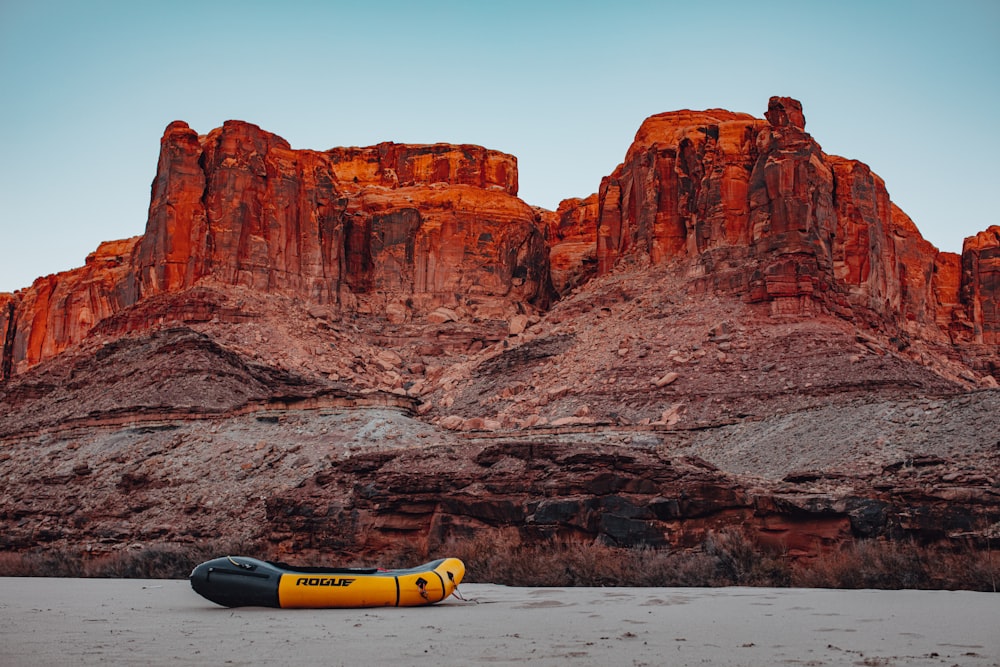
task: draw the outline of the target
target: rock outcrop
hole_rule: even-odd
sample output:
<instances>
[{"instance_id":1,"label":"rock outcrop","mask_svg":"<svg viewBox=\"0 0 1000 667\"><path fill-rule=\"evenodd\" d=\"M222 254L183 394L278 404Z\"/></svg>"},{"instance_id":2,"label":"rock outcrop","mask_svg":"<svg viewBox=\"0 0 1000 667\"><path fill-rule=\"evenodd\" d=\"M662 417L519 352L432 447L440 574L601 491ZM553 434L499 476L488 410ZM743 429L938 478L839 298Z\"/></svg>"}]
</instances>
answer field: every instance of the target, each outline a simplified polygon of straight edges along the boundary
<instances>
[{"instance_id":1,"label":"rock outcrop","mask_svg":"<svg viewBox=\"0 0 1000 667\"><path fill-rule=\"evenodd\" d=\"M767 304L774 315L807 313L820 309L844 316L903 340L911 338L962 345L969 327L973 339L989 343L990 313L975 304L997 301L999 295L991 284L989 239L970 241L961 259L962 271L954 271L957 256L942 253L924 240L908 217L891 203L884 182L863 163L825 154L807 132L800 102L775 96L770 102L765 121L721 110L672 112L653 116L642 125L622 164L601 183L597 215L590 214L584 200L568 200L560 210L560 220L593 219L598 274L610 272L620 257L636 251L648 255L653 262L680 261L703 291L723 290L741 295L749 302Z\"/></svg>"},{"instance_id":2,"label":"rock outcrop","mask_svg":"<svg viewBox=\"0 0 1000 667\"><path fill-rule=\"evenodd\" d=\"M997 410L1000 391L945 399L866 404L843 422L844 409L810 414L824 426L824 443L804 446L786 417L698 431L525 432L517 435L459 434L438 430L367 398L367 410L350 409L350 397L323 395L299 378L245 363L191 330L170 329L145 340L126 340L103 353L95 386L105 395L90 397L93 413L46 430L1 439L0 470L8 481L0 501L0 548L7 552L50 550L99 556L158 544L191 545L240 540L266 544L272 554L294 561L360 557L375 561L382 551L441 552L450 539L512 540L529 544L547 538L625 546L657 546L675 551L699 547L709 534L735 526L790 557L805 558L864 539L890 539L967 547L978 539L984 548L1000 516L993 438L978 424ZM151 369L139 382L145 397L127 393L115 375L138 366ZM889 412L893 434L878 447L866 443L882 430L870 414ZM45 403L45 391L65 400L73 387L35 384L34 403ZM120 413L122 401L139 400L147 412ZM235 397L259 402L227 416ZM746 449L747 441L770 442L770 450ZM168 373L178 363L190 366L183 374ZM69 374L86 375L86 361Z\"/></svg>"},{"instance_id":3,"label":"rock outcrop","mask_svg":"<svg viewBox=\"0 0 1000 667\"><path fill-rule=\"evenodd\" d=\"M355 191L366 186L378 186L393 188L435 184L466 185L482 189L499 190L513 196L518 195L518 181L517 162L514 156L473 145L436 144L432 145L410 145L385 142L372 147L358 148L334 148L326 152L338 182L345 191Z\"/></svg>"},{"instance_id":4,"label":"rock outcrop","mask_svg":"<svg viewBox=\"0 0 1000 667\"><path fill-rule=\"evenodd\" d=\"M13 340L16 335L17 311L19 300L15 298L13 294L5 293L0 293L0 382L12 376L13 372Z\"/></svg>"},{"instance_id":5,"label":"rock outcrop","mask_svg":"<svg viewBox=\"0 0 1000 667\"><path fill-rule=\"evenodd\" d=\"M965 240L962 254L961 301L968 306L966 313L973 326L972 334L976 343L992 346L1000 344L1000 226L992 226L987 230Z\"/></svg>"},{"instance_id":6,"label":"rock outcrop","mask_svg":"<svg viewBox=\"0 0 1000 667\"><path fill-rule=\"evenodd\" d=\"M547 538L599 540L618 546L691 547L702 543L708 531L752 516L754 499L740 483L698 459L668 459L651 452L623 447L581 449L572 442L539 444L508 442L491 445L468 445L364 454L339 462L295 488L267 500L268 537L284 552L335 552L356 548L377 552L405 540L424 550L458 539L507 530L517 532L525 542Z\"/></svg>"},{"instance_id":7,"label":"rock outcrop","mask_svg":"<svg viewBox=\"0 0 1000 667\"><path fill-rule=\"evenodd\" d=\"M133 250L140 237L103 243L86 258L85 266L75 270L39 278L29 288L10 295L0 295L0 339L3 345L2 366L0 370L0 381L58 354L84 337L96 324L136 301L136 284L131 262Z\"/></svg>"},{"instance_id":8,"label":"rock outcrop","mask_svg":"<svg viewBox=\"0 0 1000 667\"><path fill-rule=\"evenodd\" d=\"M991 490L987 479L973 475L942 480L943 458L929 457L887 465L877 489L860 484L851 490L819 490L837 483L818 472L795 472L770 490L754 487L698 457L673 456L637 447L583 445L570 437L547 442L499 442L361 454L334 464L293 488L267 499L265 532L281 553L380 552L406 543L424 553L439 550L449 541L489 535L531 544L550 538L627 547L648 546L678 550L701 546L707 536L728 526L743 526L757 541L794 558L815 556L861 538L888 538L933 543L968 534L1000 513L1000 496ZM954 503L961 498L962 511Z\"/></svg>"},{"instance_id":9,"label":"rock outcrop","mask_svg":"<svg viewBox=\"0 0 1000 667\"><path fill-rule=\"evenodd\" d=\"M612 270L621 257L639 252L655 263L680 262L696 290L733 292L751 303L766 304L774 316L831 312L908 344L915 339L948 346L975 346L972 364L981 371L996 366L989 359L997 343L996 232L992 229L968 240L961 257L938 251L921 237L914 223L890 201L884 182L863 163L825 154L807 132L800 102L775 96L763 119L722 110L668 112L644 121L622 163L590 198L565 200L555 213L532 208L518 198L516 158L477 146L384 144L324 151L293 150L286 141L249 123L230 121L202 137L180 120L169 125L163 136L146 231L140 238L102 244L83 268L39 279L32 287L4 298L2 377L9 377L81 340L97 322L150 296L183 290L205 281L288 295L352 312L387 313L397 323L424 316L441 306L467 306L474 317L508 319L527 310L544 310L554 297Z\"/></svg>"},{"instance_id":10,"label":"rock outcrop","mask_svg":"<svg viewBox=\"0 0 1000 667\"><path fill-rule=\"evenodd\" d=\"M201 139L183 123L171 123L164 136L146 232L136 251L140 291L143 296L188 287L207 276L221 283L297 295L313 303L343 302L350 295L380 294L399 300L440 300L441 295L459 293L546 305L548 273L544 238L533 210L517 198L516 160L510 156L472 146L382 144L365 149L334 149L325 153L291 149L286 141L247 123L230 121Z\"/></svg>"},{"instance_id":11,"label":"rock outcrop","mask_svg":"<svg viewBox=\"0 0 1000 667\"><path fill-rule=\"evenodd\" d=\"M992 372L997 341L997 233L992 229L968 240L961 257L940 252L922 238L913 222L890 201L884 182L863 163L825 154L807 132L800 102L775 96L763 119L722 110L668 112L644 121L623 162L589 198L565 200L555 212L534 209L518 198L516 158L475 146L392 144L321 151L293 150L285 140L246 122L231 121L201 137L180 120L169 125L163 135L146 230L140 238L102 244L83 268L40 279L30 288L4 298L2 377L10 377L82 340L97 322L151 296L183 291L204 281L286 295L352 312L386 314L397 324L421 318L441 307L465 307L472 317L505 320L546 309L554 297L612 270L622 257L639 253L655 263L676 263L701 293L721 290L767 306L772 316L831 312L908 345L914 340L963 349L977 371Z\"/></svg>"},{"instance_id":12,"label":"rock outcrop","mask_svg":"<svg viewBox=\"0 0 1000 667\"><path fill-rule=\"evenodd\" d=\"M475 317L501 319L546 307L552 298L547 244L539 213L517 198L517 169L514 157L475 146L381 144L370 148L335 149L325 152L292 149L285 140L248 123L232 121L202 137L180 120L169 125L163 135L146 230L142 237L102 245L83 268L40 279L30 288L6 298L2 332L6 335L4 378L21 371L81 340L101 320L154 295L180 292L203 282L293 296L308 303L333 304L350 312L388 312L399 321L423 317L441 305L466 307ZM158 312L147 325L156 323L165 315Z\"/></svg>"},{"instance_id":13,"label":"rock outcrop","mask_svg":"<svg viewBox=\"0 0 1000 667\"><path fill-rule=\"evenodd\" d=\"M565 294L573 288L583 284L596 275L597 267L597 235L598 196L594 194L584 199L568 199L561 202L556 212L547 214L550 251L550 269L553 286L559 294Z\"/></svg>"}]
</instances>

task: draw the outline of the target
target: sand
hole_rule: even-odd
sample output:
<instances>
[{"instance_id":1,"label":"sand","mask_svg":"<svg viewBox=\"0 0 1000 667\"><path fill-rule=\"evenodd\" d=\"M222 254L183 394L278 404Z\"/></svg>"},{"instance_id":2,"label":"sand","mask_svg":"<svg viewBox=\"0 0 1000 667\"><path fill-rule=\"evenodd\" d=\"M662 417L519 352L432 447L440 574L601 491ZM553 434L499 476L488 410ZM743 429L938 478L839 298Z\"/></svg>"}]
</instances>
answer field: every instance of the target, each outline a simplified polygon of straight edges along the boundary
<instances>
[{"instance_id":1,"label":"sand","mask_svg":"<svg viewBox=\"0 0 1000 667\"><path fill-rule=\"evenodd\" d=\"M1000 665L1000 594L932 591L838 591L805 589L577 588L515 588L492 585L463 585L460 592L477 603L452 599L432 607L405 609L330 610L224 609L197 596L186 581L29 578L0 578L0 665L254 665L277 664L316 665L723 665L728 666L793 665Z\"/></svg>"}]
</instances>

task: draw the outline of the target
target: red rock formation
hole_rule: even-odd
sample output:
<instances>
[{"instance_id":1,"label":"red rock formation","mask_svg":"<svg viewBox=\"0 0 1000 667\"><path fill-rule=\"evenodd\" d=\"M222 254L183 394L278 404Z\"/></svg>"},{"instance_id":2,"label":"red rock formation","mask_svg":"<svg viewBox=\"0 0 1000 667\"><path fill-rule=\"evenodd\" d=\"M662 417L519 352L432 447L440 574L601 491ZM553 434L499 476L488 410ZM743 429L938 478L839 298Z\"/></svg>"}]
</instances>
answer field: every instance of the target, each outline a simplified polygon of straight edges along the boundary
<instances>
[{"instance_id":1,"label":"red rock formation","mask_svg":"<svg viewBox=\"0 0 1000 667\"><path fill-rule=\"evenodd\" d=\"M862 163L826 155L807 133L800 103L774 97L764 120L720 110L659 114L644 122L623 163L587 199L568 199L555 212L536 210L518 198L515 159L473 146L401 146L304 151L250 124L232 121L202 137L178 121L165 130L144 237L102 244L81 269L39 279L28 289L0 296L0 476L13 490L0 496L0 548L11 550L92 546L107 552L134 542L200 543L208 536L266 539L282 550L367 553L399 543L424 547L480 531L530 539L553 536L623 545L697 546L711 530L738 524L791 555L810 555L860 537L982 541L999 516L991 425L999 393L986 391L942 400L978 379L970 370L1000 375L997 352L1000 227L968 240L962 256L938 252L891 201L882 181ZM369 417L332 412L358 405L395 409ZM526 311L545 309L554 287L565 297L545 318Z\"/></svg>"},{"instance_id":2,"label":"red rock formation","mask_svg":"<svg viewBox=\"0 0 1000 667\"><path fill-rule=\"evenodd\" d=\"M594 277L597 267L597 240L596 236L598 208L598 196L594 194L584 199L569 199L561 202L556 213L548 215L548 234L550 250L550 271L553 285L558 293L562 294Z\"/></svg>"},{"instance_id":3,"label":"red rock formation","mask_svg":"<svg viewBox=\"0 0 1000 667\"><path fill-rule=\"evenodd\" d=\"M450 144L409 145L386 142L371 147L359 148L335 148L326 152L338 181L345 192L369 185L378 185L390 188L432 184L469 185L484 189L499 189L513 196L518 194L517 161L514 156L472 145L455 146Z\"/></svg>"},{"instance_id":4,"label":"red rock formation","mask_svg":"<svg viewBox=\"0 0 1000 667\"><path fill-rule=\"evenodd\" d=\"M350 310L379 311L394 303L400 318L419 317L441 304L456 305L459 298L479 317L504 319L528 307L546 307L551 295L547 249L538 213L518 198L516 161L512 156L474 146L380 144L369 148L336 149L326 152L292 150L286 141L249 123L230 121L202 137L180 120L165 128L146 230L142 238L103 245L83 269L41 279L31 288L5 301L4 331L11 331L12 342L3 348L13 374L81 340L96 322L144 298L184 290L204 281L290 295L318 304L336 303Z\"/></svg>"},{"instance_id":5,"label":"red rock formation","mask_svg":"<svg viewBox=\"0 0 1000 667\"><path fill-rule=\"evenodd\" d=\"M537 538L599 539L608 544L689 547L700 544L710 529L746 522L753 513L753 499L739 483L701 460L672 460L631 448L581 450L570 443L550 443L545 446L507 443L500 446L466 446L427 451L382 452L358 456L335 464L294 489L267 499L267 538L279 542L284 553L311 550L334 552L350 548L373 552L406 541L423 550L448 540L501 529L517 531L527 542ZM434 474L424 472L433 460Z\"/></svg>"},{"instance_id":6,"label":"red rock formation","mask_svg":"<svg viewBox=\"0 0 1000 667\"><path fill-rule=\"evenodd\" d=\"M717 110L672 112L653 116L643 123L622 164L602 182L595 217L586 212L585 200L567 200L559 214L560 220L593 220L599 274L608 273L624 253L646 253L653 262L682 261L701 289L741 294L748 302L768 304L773 314L808 313L820 308L864 323L891 336L959 344L970 339L990 343L990 305L975 294L992 295L989 249L983 256L975 242L963 254L960 292L954 257L940 252L922 238L910 219L891 203L884 182L863 163L825 154L807 132L800 102L789 98L771 98L765 122L746 115ZM578 238L586 240L586 232L575 232Z\"/></svg>"},{"instance_id":7,"label":"red rock formation","mask_svg":"<svg viewBox=\"0 0 1000 667\"><path fill-rule=\"evenodd\" d=\"M719 110L702 112L683 111L656 115L646 120L640 128L623 164L602 182L600 190L597 235L598 272L607 272L622 254L636 249L649 254L654 261L681 255L693 256L717 247L745 244L749 241L749 208L746 195L751 169L757 158L756 135L763 122L748 115Z\"/></svg>"},{"instance_id":8,"label":"red rock formation","mask_svg":"<svg viewBox=\"0 0 1000 667\"><path fill-rule=\"evenodd\" d=\"M648 449L617 445L612 449L567 440L540 445L510 443L389 451L356 455L337 462L297 486L267 498L265 536L284 553L376 552L405 544L430 553L452 539L460 541L474 535L515 535L528 545L552 537L622 546L688 548L700 546L710 533L732 525L748 529L761 542L792 557L808 557L858 539L880 537L944 543L968 531L970 520L987 521L1000 509L997 498L982 481L941 481L942 472L927 471L921 488L908 487L905 475L890 467L883 471L881 491L870 488L860 479L850 492L812 492L808 489L823 479L823 473L789 475L779 490L754 487L696 457L667 458ZM909 463L935 469L946 461L934 458Z\"/></svg>"},{"instance_id":9,"label":"red rock formation","mask_svg":"<svg viewBox=\"0 0 1000 667\"><path fill-rule=\"evenodd\" d=\"M189 287L206 276L228 285L242 285L265 291L296 292L311 301L326 302L335 298L339 286L342 237L341 214L344 207L327 160L319 152L293 151L284 140L247 123L230 121L201 139L183 123L172 123L164 134L146 232L137 252L140 287L143 296Z\"/></svg>"},{"instance_id":10,"label":"red rock formation","mask_svg":"<svg viewBox=\"0 0 1000 667\"><path fill-rule=\"evenodd\" d=\"M546 306L549 299L548 250L534 210L519 199L499 190L487 190L466 186L417 186L388 190L377 188L361 190L346 209L345 280L354 294L385 293L398 302L409 300L423 313L461 293L470 303L483 305L490 312L484 316L503 317L501 302L530 303Z\"/></svg>"},{"instance_id":11,"label":"red rock formation","mask_svg":"<svg viewBox=\"0 0 1000 667\"><path fill-rule=\"evenodd\" d=\"M517 198L517 163L512 156L474 146L383 144L325 151L293 150L285 140L248 123L233 120L201 137L182 121L169 124L163 136L145 235L136 240L103 245L82 269L40 279L31 287L3 300L4 377L15 374L81 340L97 321L152 296L177 293L202 283L243 287L355 312L386 314L394 324L419 320L438 307L464 308L473 318L499 320L548 306L555 286L562 295L597 274L610 272L623 255L638 253L658 263L676 264L698 292L722 290L777 315L801 315L825 310L896 339L902 348L913 338L936 344L994 346L975 355L995 356L997 324L996 232L988 231L969 241L961 259L938 252L891 202L884 183L862 163L824 154L806 130L801 104L789 98L771 98L765 120L723 110L682 111L653 115L642 124L622 163L590 198L565 200L555 213L536 210Z\"/></svg>"},{"instance_id":12,"label":"red rock formation","mask_svg":"<svg viewBox=\"0 0 1000 667\"><path fill-rule=\"evenodd\" d=\"M961 296L973 325L974 342L993 346L1000 344L1000 226L991 226L987 230L965 240L962 255Z\"/></svg>"},{"instance_id":13,"label":"red rock formation","mask_svg":"<svg viewBox=\"0 0 1000 667\"><path fill-rule=\"evenodd\" d=\"M131 256L138 237L132 239L102 243L96 251L87 257L85 267L37 279L31 287L7 297L4 312L0 317L0 331L4 331L3 378L20 373L43 359L56 355L80 339L98 322L135 301L135 284L131 266Z\"/></svg>"},{"instance_id":14,"label":"red rock formation","mask_svg":"<svg viewBox=\"0 0 1000 667\"><path fill-rule=\"evenodd\" d=\"M161 141L161 149L155 179L152 186L150 209L146 230L136 253L136 268L139 281L144 287L144 292L151 293L176 290L189 285L205 274L210 260L203 255L206 239L207 225L203 197L205 189L205 177L199 162L202 152L197 133L179 120L167 126Z\"/></svg>"},{"instance_id":15,"label":"red rock formation","mask_svg":"<svg viewBox=\"0 0 1000 667\"><path fill-rule=\"evenodd\" d=\"M749 278L749 299L753 302L769 302L776 313L809 312L815 300L826 301L833 296L832 248L836 226L834 203L834 179L832 171L824 161L820 148L805 131L800 104L787 98L772 98L766 115L771 126L758 133L757 146L761 152L750 175L750 234L753 253L760 264Z\"/></svg>"},{"instance_id":16,"label":"red rock formation","mask_svg":"<svg viewBox=\"0 0 1000 667\"><path fill-rule=\"evenodd\" d=\"M11 293L0 293L0 382L13 375L13 342L16 335L17 308L19 301Z\"/></svg>"},{"instance_id":17,"label":"red rock formation","mask_svg":"<svg viewBox=\"0 0 1000 667\"><path fill-rule=\"evenodd\" d=\"M383 291L405 299L459 292L542 304L548 299L546 250L532 210L516 197L516 161L510 156L472 146L381 144L372 148L336 149L323 153L290 149L287 142L248 123L230 121L200 140L184 124L173 123L165 132L147 231L138 252L143 295L186 287L207 275L222 283L299 295L318 304L343 300L347 288L355 295Z\"/></svg>"},{"instance_id":18,"label":"red rock formation","mask_svg":"<svg viewBox=\"0 0 1000 667\"><path fill-rule=\"evenodd\" d=\"M962 304L961 284L962 278L962 256L955 253L940 252L936 257L934 266L933 293L938 307L935 314L937 323L941 330L947 333L951 341L957 344L966 344L972 340L973 326Z\"/></svg>"}]
</instances>

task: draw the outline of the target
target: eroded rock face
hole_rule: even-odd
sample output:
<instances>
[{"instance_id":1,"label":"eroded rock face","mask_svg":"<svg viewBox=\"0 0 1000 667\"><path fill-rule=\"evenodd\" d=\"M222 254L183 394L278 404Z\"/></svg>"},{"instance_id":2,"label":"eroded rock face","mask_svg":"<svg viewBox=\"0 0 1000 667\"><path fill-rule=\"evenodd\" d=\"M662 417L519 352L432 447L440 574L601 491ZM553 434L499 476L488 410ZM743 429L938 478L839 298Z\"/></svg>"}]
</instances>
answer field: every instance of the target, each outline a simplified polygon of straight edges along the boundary
<instances>
[{"instance_id":1,"label":"eroded rock face","mask_svg":"<svg viewBox=\"0 0 1000 667\"><path fill-rule=\"evenodd\" d=\"M131 239L102 243L96 251L87 257L85 266L74 270L37 279L31 287L11 295L0 296L0 339L3 345L2 365L0 369L0 380L11 377L47 358L53 357L78 341L99 322L135 301L136 285L131 263L133 249L138 241L136 237Z\"/></svg>"},{"instance_id":2,"label":"eroded rock face","mask_svg":"<svg viewBox=\"0 0 1000 667\"><path fill-rule=\"evenodd\" d=\"M391 188L435 184L469 185L483 189L499 190L513 196L518 194L517 161L514 156L472 145L435 144L418 146L385 142L372 147L358 148L335 148L326 152L338 180L345 191L372 185Z\"/></svg>"},{"instance_id":3,"label":"eroded rock face","mask_svg":"<svg viewBox=\"0 0 1000 667\"><path fill-rule=\"evenodd\" d=\"M517 197L516 160L511 156L474 146L380 144L371 148L334 149L325 153L291 149L284 140L247 123L231 121L199 140L184 124L173 123L165 132L147 231L138 251L143 295L187 287L206 275L223 283L299 295L314 303L340 302L351 295L385 292L407 299L457 292L546 303L547 256L534 212Z\"/></svg>"},{"instance_id":4,"label":"eroded rock face","mask_svg":"<svg viewBox=\"0 0 1000 667\"><path fill-rule=\"evenodd\" d=\"M1000 393L994 390L931 400L880 401L876 395L857 403L697 430L525 430L509 433L459 435L407 416L392 394L349 395L327 382L262 365L221 346L209 336L180 326L103 345L93 357L63 355L0 388L0 473L7 482L0 500L0 547L8 552L53 552L92 558L144 545L199 545L257 541L295 562L362 558L377 563L379 551L411 547L419 553L439 553L449 541L480 537L533 542L549 537L624 546L697 547L712 532L735 526L790 557L809 557L867 537L986 549L1000 519L994 428Z\"/></svg>"},{"instance_id":5,"label":"eroded rock face","mask_svg":"<svg viewBox=\"0 0 1000 667\"><path fill-rule=\"evenodd\" d=\"M345 281L354 294L384 293L425 313L450 300L451 295L463 293L487 308L488 303L500 309L503 301L547 307L549 299L548 250L534 211L524 202L501 191L462 186L447 187L414 186L390 190L375 188L363 191L353 198L346 212Z\"/></svg>"},{"instance_id":6,"label":"eroded rock face","mask_svg":"<svg viewBox=\"0 0 1000 667\"><path fill-rule=\"evenodd\" d=\"M357 550L371 554L406 543L423 552L439 550L443 544L486 534L531 543L550 538L624 546L650 546L677 549L697 547L713 532L728 526L744 526L759 542L794 557L810 557L861 538L888 538L933 543L970 531L975 523L996 515L999 500L981 478L970 484L971 478L941 480L944 459L929 458L886 468L879 489L868 488L860 479L850 491L818 491L828 481L818 472L794 473L767 489L726 473L698 457L669 457L630 446L601 447L571 441L539 443L499 442L380 452L353 456L266 500L265 536L284 554L321 554ZM922 466L920 489L913 483L913 466Z\"/></svg>"},{"instance_id":7,"label":"eroded rock face","mask_svg":"<svg viewBox=\"0 0 1000 667\"><path fill-rule=\"evenodd\" d=\"M16 335L17 311L18 302L12 294L0 293L0 335L3 335L0 339L0 382L13 375L13 340Z\"/></svg>"},{"instance_id":8,"label":"eroded rock face","mask_svg":"<svg viewBox=\"0 0 1000 667\"><path fill-rule=\"evenodd\" d=\"M40 279L30 288L4 299L3 332L12 339L4 345L6 378L82 340L97 322L146 298L185 290L204 281L297 297L308 303L331 304L351 312L381 313L389 309L398 321L422 317L440 305L455 306L458 296L477 317L502 319L547 306L551 298L548 251L539 213L517 198L517 169L514 157L475 146L381 144L370 148L335 149L325 152L292 149L286 141L249 123L231 120L203 137L179 120L165 129L145 234L139 238L102 245L84 268ZM155 324L131 318L136 326Z\"/></svg>"},{"instance_id":9,"label":"eroded rock face","mask_svg":"<svg viewBox=\"0 0 1000 667\"><path fill-rule=\"evenodd\" d=\"M973 324L973 334L975 342L988 345L997 345L1000 341L1000 226L992 226L987 230L967 239L963 246L962 260L961 295L963 301L971 312L969 318Z\"/></svg>"},{"instance_id":10,"label":"eroded rock face","mask_svg":"<svg viewBox=\"0 0 1000 667\"><path fill-rule=\"evenodd\" d=\"M193 283L207 273L212 258L203 255L207 242L208 227L203 196L206 188L204 171L199 163L202 152L198 134L181 121L175 121L167 127L161 140L161 148L156 175L152 187L150 210L145 233L137 251L135 268L140 282L147 294L180 289Z\"/></svg>"},{"instance_id":11,"label":"eroded rock face","mask_svg":"<svg viewBox=\"0 0 1000 667\"><path fill-rule=\"evenodd\" d=\"M992 237L988 231L969 242L956 271L957 256L941 253L921 237L913 222L891 202L884 182L863 163L826 154L806 131L801 103L789 98L771 98L765 121L721 110L671 112L654 116L643 123L622 164L600 184L596 214L590 213L591 200L567 200L558 212L561 227L576 219L593 225L598 275L610 272L622 256L640 252L655 262L678 262L694 279L695 289L741 294L748 302L768 305L772 315L807 315L821 309L865 324L903 341L913 338L961 345L969 340L991 345L991 308L982 297L995 304L997 295L990 267ZM573 231L584 242L573 252L586 257L589 228Z\"/></svg>"},{"instance_id":12,"label":"eroded rock face","mask_svg":"<svg viewBox=\"0 0 1000 667\"><path fill-rule=\"evenodd\" d=\"M719 110L702 112L682 111L652 116L643 123L621 166L603 180L600 188L597 236L598 272L610 271L620 255L635 250L648 253L654 262L678 256L694 256L722 246L742 246L749 242L749 202L747 196L750 174L758 155L755 143L758 130L767 124L748 115Z\"/></svg>"},{"instance_id":13,"label":"eroded rock face","mask_svg":"<svg viewBox=\"0 0 1000 667\"><path fill-rule=\"evenodd\" d=\"M774 97L763 120L722 110L660 114L644 122L622 163L590 198L565 200L553 213L518 200L515 158L474 146L395 144L305 152L249 123L232 121L202 137L181 121L166 127L144 237L102 244L80 269L42 278L16 294L0 294L0 479L13 480L0 499L0 548L92 548L107 552L138 541L189 544L217 537L262 539L282 553L369 554L405 542L422 549L474 533L594 540L620 545L694 546L722 526L740 526L790 555L807 556L861 537L985 541L998 518L995 436L997 391L964 392L999 378L1000 227L967 240L962 255L938 252L890 200L883 181L860 162L826 155L806 132L800 103Z\"/></svg>"},{"instance_id":14,"label":"eroded rock face","mask_svg":"<svg viewBox=\"0 0 1000 667\"><path fill-rule=\"evenodd\" d=\"M500 445L447 447L361 455L338 463L296 488L270 498L267 503L268 533L283 552L342 550L351 546L375 552L406 539L422 549L456 538L470 537L477 532L506 528L520 533L526 541L547 537L598 539L616 545L692 546L700 543L709 529L744 519L753 514L753 501L741 485L702 461L669 459L632 449L580 448L568 443L527 444L507 443Z\"/></svg>"},{"instance_id":15,"label":"eroded rock face","mask_svg":"<svg viewBox=\"0 0 1000 667\"><path fill-rule=\"evenodd\" d=\"M534 209L518 198L516 158L475 146L393 144L317 151L292 149L286 141L251 124L232 120L202 137L180 120L165 129L145 234L137 239L103 244L83 268L39 279L32 287L2 298L0 339L4 344L0 377L10 377L82 340L98 322L154 296L180 293L203 283L222 289L236 287L285 296L363 316L384 316L395 325L422 321L443 307L475 320L518 321L547 309L556 294L565 296L595 276L609 274L624 257L642 257L680 272L693 294L729 293L776 317L832 314L905 348L916 341L957 348L940 354L964 357L977 372L996 368L998 278L994 227L967 242L962 257L938 252L891 201L883 181L862 163L826 154L807 132L801 103L790 98L772 97L764 120L724 110L682 111L653 115L642 124L622 163L589 198L565 200L555 212ZM151 326L173 316L162 313L117 319L137 327ZM198 304L183 304L184 313L198 311Z\"/></svg>"},{"instance_id":16,"label":"eroded rock face","mask_svg":"<svg viewBox=\"0 0 1000 667\"><path fill-rule=\"evenodd\" d=\"M808 312L814 299L823 300L834 292L832 250L837 218L834 207L834 177L831 169L823 160L820 148L805 131L800 106L785 98L771 98L767 115L771 126L758 133L757 143L760 153L750 177L750 234L753 253L760 264L749 276L750 301L769 302L776 313Z\"/></svg>"},{"instance_id":17,"label":"eroded rock face","mask_svg":"<svg viewBox=\"0 0 1000 667\"><path fill-rule=\"evenodd\" d=\"M598 195L594 194L584 199L571 199L562 201L554 213L548 211L547 218L548 235L550 250L550 271L553 285L558 293L564 294L573 288L586 282L596 274L597 264L597 237Z\"/></svg>"}]
</instances>

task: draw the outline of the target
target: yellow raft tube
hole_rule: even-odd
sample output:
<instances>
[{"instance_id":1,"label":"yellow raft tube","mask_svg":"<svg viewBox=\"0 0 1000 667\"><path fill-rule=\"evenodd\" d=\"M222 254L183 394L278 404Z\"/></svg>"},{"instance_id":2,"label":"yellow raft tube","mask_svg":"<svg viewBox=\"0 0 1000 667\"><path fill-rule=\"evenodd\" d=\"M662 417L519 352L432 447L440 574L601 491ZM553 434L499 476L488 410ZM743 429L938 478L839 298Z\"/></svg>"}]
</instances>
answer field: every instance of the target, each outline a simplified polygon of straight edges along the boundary
<instances>
[{"instance_id":1,"label":"yellow raft tube","mask_svg":"<svg viewBox=\"0 0 1000 667\"><path fill-rule=\"evenodd\" d=\"M465 566L461 560L454 558L439 559L410 569L382 570L375 568L313 568L297 567L240 556L226 556L197 565L190 575L192 589L207 599L225 607L258 606L288 608L346 608L430 605L444 600L455 592L465 573Z\"/></svg>"}]
</instances>

